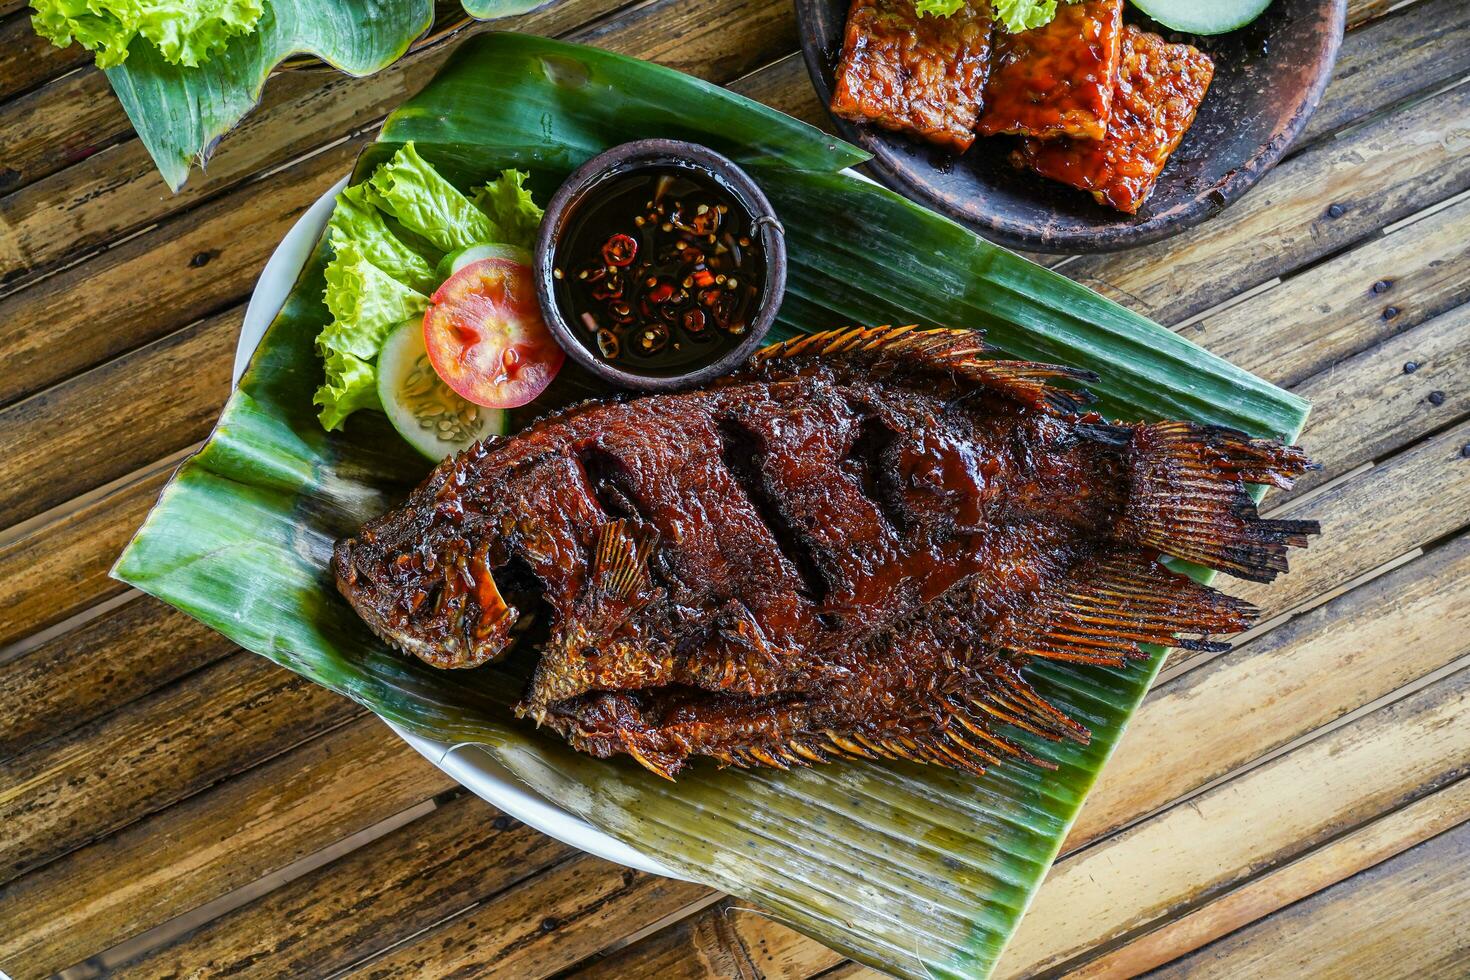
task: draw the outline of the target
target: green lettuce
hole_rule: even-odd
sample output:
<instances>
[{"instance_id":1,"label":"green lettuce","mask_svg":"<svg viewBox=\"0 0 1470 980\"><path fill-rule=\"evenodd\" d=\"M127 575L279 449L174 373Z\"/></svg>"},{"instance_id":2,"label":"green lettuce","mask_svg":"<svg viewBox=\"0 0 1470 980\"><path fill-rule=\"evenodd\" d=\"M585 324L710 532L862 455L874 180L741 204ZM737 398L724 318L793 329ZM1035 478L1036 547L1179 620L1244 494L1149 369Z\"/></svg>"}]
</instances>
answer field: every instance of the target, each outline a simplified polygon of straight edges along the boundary
<instances>
[{"instance_id":1,"label":"green lettuce","mask_svg":"<svg viewBox=\"0 0 1470 980\"><path fill-rule=\"evenodd\" d=\"M965 0L916 0L914 6L917 14L945 17L951 16L963 7Z\"/></svg>"},{"instance_id":2,"label":"green lettuce","mask_svg":"<svg viewBox=\"0 0 1470 980\"><path fill-rule=\"evenodd\" d=\"M473 202L445 179L408 143L374 171L366 182L345 189L339 194L327 231L334 255L325 270L325 304L332 317L315 341L325 361L326 382L314 394L322 426L332 431L358 408L379 408L376 359L387 336L401 323L421 316L442 277L431 264L445 252L481 244L505 244L531 248L543 214L525 186L528 174L510 169L475 191Z\"/></svg>"},{"instance_id":3,"label":"green lettuce","mask_svg":"<svg viewBox=\"0 0 1470 980\"><path fill-rule=\"evenodd\" d=\"M139 34L154 46L168 63L194 68L226 45L231 38L252 32L264 13L262 0L33 0L32 25L39 35L62 47L75 41L94 53L98 68L112 68L125 62L130 44Z\"/></svg>"},{"instance_id":4,"label":"green lettuce","mask_svg":"<svg viewBox=\"0 0 1470 980\"><path fill-rule=\"evenodd\" d=\"M1057 0L995 0L993 10L995 18L1005 26L1008 31L1015 33L1043 26L1051 21L1055 17Z\"/></svg>"},{"instance_id":5,"label":"green lettuce","mask_svg":"<svg viewBox=\"0 0 1470 980\"><path fill-rule=\"evenodd\" d=\"M1015 33L1043 26L1055 17L1057 0L993 0L993 17L1010 32ZM944 17L952 16L964 6L965 0L915 0L916 13Z\"/></svg>"},{"instance_id":6,"label":"green lettuce","mask_svg":"<svg viewBox=\"0 0 1470 980\"><path fill-rule=\"evenodd\" d=\"M401 223L407 229L445 252L489 242L495 242L497 229L489 217L423 159L411 142L405 144L388 162L378 167L366 184L368 200Z\"/></svg>"},{"instance_id":7,"label":"green lettuce","mask_svg":"<svg viewBox=\"0 0 1470 980\"><path fill-rule=\"evenodd\" d=\"M350 354L369 361L376 356L383 342L394 327L413 316L422 314L428 305L428 296L401 282L369 261L359 243L351 239L333 240L334 257L325 270L326 285L325 303L333 318L318 337L317 344L324 354L334 352Z\"/></svg>"},{"instance_id":8,"label":"green lettuce","mask_svg":"<svg viewBox=\"0 0 1470 980\"><path fill-rule=\"evenodd\" d=\"M530 249L534 246L535 240L544 212L533 200L530 192L524 185L528 175L520 170L507 170L494 180L488 182L476 192L474 203L494 223L496 235L484 244L508 244Z\"/></svg>"},{"instance_id":9,"label":"green lettuce","mask_svg":"<svg viewBox=\"0 0 1470 980\"><path fill-rule=\"evenodd\" d=\"M346 187L339 195L329 223L331 238L334 244L349 242L355 244L365 258L379 269L406 285L426 294L437 288L439 280L428 258L405 242L389 225L383 214L368 199L365 185Z\"/></svg>"},{"instance_id":10,"label":"green lettuce","mask_svg":"<svg viewBox=\"0 0 1470 980\"><path fill-rule=\"evenodd\" d=\"M348 353L332 351L325 358L325 383L316 390L312 402L322 408L318 416L323 427L329 431L339 428L352 412L364 408L382 410L377 391L377 371L375 365Z\"/></svg>"}]
</instances>

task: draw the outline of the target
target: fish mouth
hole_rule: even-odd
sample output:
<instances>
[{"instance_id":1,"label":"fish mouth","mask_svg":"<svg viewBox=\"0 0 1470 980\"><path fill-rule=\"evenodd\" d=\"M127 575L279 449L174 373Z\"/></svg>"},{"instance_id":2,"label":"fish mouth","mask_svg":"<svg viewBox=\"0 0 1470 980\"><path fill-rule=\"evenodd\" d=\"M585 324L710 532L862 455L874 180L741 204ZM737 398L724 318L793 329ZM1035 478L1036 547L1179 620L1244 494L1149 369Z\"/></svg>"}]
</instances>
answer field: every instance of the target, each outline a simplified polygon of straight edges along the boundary
<instances>
[{"instance_id":1,"label":"fish mouth","mask_svg":"<svg viewBox=\"0 0 1470 980\"><path fill-rule=\"evenodd\" d=\"M519 611L495 594L496 604L475 624L473 642L461 629L418 623L400 614L393 589L383 587L355 563L355 551L359 544L357 538L343 538L335 544L331 564L338 591L375 636L394 649L441 669L475 668L500 658L511 647L512 629L519 618Z\"/></svg>"},{"instance_id":2,"label":"fish mouth","mask_svg":"<svg viewBox=\"0 0 1470 980\"><path fill-rule=\"evenodd\" d=\"M358 569L354 560L354 551L358 545L357 539L348 537L337 541L333 550L332 567L337 589L358 616L378 638L393 647L411 655L421 655L414 647L423 646L422 642L402 631L390 628L375 603L370 600L371 588L364 588L364 578L371 587L371 579Z\"/></svg>"}]
</instances>

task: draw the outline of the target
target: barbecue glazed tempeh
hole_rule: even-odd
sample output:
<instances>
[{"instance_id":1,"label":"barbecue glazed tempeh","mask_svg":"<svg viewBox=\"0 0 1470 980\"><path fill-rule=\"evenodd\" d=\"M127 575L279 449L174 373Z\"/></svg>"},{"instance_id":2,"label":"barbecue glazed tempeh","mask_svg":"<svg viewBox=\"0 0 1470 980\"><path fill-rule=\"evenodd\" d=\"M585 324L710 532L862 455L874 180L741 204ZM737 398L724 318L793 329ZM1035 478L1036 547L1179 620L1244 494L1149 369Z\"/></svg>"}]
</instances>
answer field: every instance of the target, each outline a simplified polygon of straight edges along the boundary
<instances>
[{"instance_id":1,"label":"barbecue glazed tempeh","mask_svg":"<svg viewBox=\"0 0 1470 980\"><path fill-rule=\"evenodd\" d=\"M540 421L512 439L473 448L441 464L405 504L338 544L334 564L340 590L381 637L437 666L476 666L502 654L517 618L543 592L551 627L519 711L599 757L622 753L671 778L696 754L729 764L787 766L842 756L903 757L976 771L1005 758L1030 758L1007 729L1086 741L1087 731L1045 702L1024 679L1031 657L1120 666L1148 643L1213 649L1208 635L1242 630L1254 615L1250 606L1168 571L1155 558L1163 552L1264 582L1286 569L1285 551L1317 531L1313 522L1260 520L1244 485L1285 485L1310 465L1301 451L1222 429L1178 422L1120 425L1083 412L1084 394L1054 385L1089 377L1071 368L988 359L978 333L874 327L814 335L765 349L750 367L704 390L579 406Z\"/></svg>"},{"instance_id":2,"label":"barbecue glazed tempeh","mask_svg":"<svg viewBox=\"0 0 1470 980\"><path fill-rule=\"evenodd\" d=\"M985 94L985 107L976 127L981 136L1006 133L1043 138L1066 136L1100 140L1106 134L1120 57L1122 30L1122 0L1087 0L1075 3L1059 3L1055 18L1044 26L1014 34L999 31Z\"/></svg>"},{"instance_id":3,"label":"barbecue glazed tempeh","mask_svg":"<svg viewBox=\"0 0 1470 980\"><path fill-rule=\"evenodd\" d=\"M982 104L991 51L991 20L988 2L968 0L960 10L948 17L916 14L912 0L852 0L831 108L836 115L858 122L871 122L962 152L974 141L973 129Z\"/></svg>"},{"instance_id":4,"label":"barbecue glazed tempeh","mask_svg":"<svg viewBox=\"0 0 1470 980\"><path fill-rule=\"evenodd\" d=\"M1213 63L1208 56L1189 45L1168 43L1158 36L1126 25L1123 30L1122 56L1107 134L1102 140L1060 139L1050 140L1026 139L1013 155L1013 162L1047 177L1090 192L1099 203L1133 215L1152 192L1161 170L1192 124L1213 75Z\"/></svg>"}]
</instances>

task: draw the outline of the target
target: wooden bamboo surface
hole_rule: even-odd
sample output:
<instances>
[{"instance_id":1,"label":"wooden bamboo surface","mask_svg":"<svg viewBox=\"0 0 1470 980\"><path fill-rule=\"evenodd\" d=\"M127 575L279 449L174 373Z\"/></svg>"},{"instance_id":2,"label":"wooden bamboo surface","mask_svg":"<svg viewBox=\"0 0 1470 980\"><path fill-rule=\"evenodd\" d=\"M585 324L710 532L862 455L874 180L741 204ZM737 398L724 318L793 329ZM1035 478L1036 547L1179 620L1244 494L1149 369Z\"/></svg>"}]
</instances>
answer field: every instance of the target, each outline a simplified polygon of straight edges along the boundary
<instances>
[{"instance_id":1,"label":"wooden bamboo surface","mask_svg":"<svg viewBox=\"0 0 1470 980\"><path fill-rule=\"evenodd\" d=\"M297 71L272 78L262 104L179 195L169 194L100 75L80 53L36 42L18 0L0 1L0 968L11 977L169 976L850 977L872 972L708 890L635 873L578 853L497 813L420 759L373 717L105 576L174 465L205 437L225 398L244 302L265 259L300 213L345 171L384 114L433 75L448 49L422 50L369 80ZM1121 254L1044 260L1315 403L1303 442L1325 468L1291 493L1271 493L1264 511L1320 519L1324 533L1273 588L1229 583L1267 615L1227 653L1171 661L1102 779L1001 966L1002 977L1455 977L1470 974L1470 447L1470 7L1461 0L1354 0L1337 75L1305 136L1256 188L1222 215L1173 240ZM564 0L503 26L582 41L690 71L825 127L800 58L788 0Z\"/></svg>"}]
</instances>

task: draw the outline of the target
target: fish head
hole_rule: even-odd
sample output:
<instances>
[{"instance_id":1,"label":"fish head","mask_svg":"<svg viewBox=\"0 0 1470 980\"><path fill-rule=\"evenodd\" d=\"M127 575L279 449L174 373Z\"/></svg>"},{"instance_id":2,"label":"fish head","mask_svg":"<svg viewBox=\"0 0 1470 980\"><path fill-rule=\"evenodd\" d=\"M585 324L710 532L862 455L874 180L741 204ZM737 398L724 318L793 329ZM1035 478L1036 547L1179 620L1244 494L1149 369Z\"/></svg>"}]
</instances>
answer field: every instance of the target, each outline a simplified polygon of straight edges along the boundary
<instances>
[{"instance_id":1,"label":"fish head","mask_svg":"<svg viewBox=\"0 0 1470 980\"><path fill-rule=\"evenodd\" d=\"M496 660L510 645L512 630L521 612L505 600L492 572L500 536L492 532L495 521L486 514L467 519L453 491L454 478L437 471L404 505L366 524L356 536L339 540L334 548L333 571L339 591L370 628L387 643L438 668L474 667Z\"/></svg>"}]
</instances>

